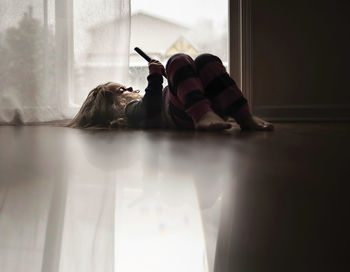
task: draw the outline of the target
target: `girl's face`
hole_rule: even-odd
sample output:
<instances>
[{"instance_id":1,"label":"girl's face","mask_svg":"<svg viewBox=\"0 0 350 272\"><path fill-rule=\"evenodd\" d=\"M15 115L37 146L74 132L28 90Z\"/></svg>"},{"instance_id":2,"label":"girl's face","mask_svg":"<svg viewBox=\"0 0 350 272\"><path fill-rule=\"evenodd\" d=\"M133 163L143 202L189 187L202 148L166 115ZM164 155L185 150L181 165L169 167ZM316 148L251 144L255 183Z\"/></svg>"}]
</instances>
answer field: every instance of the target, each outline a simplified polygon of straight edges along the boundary
<instances>
[{"instance_id":1,"label":"girl's face","mask_svg":"<svg viewBox=\"0 0 350 272\"><path fill-rule=\"evenodd\" d=\"M122 119L124 120L125 114L125 108L128 103L134 100L139 100L143 98L138 93L138 91L134 91L132 87L127 87L121 84L112 82L108 82L95 88L91 91L79 112L72 122L71 126L79 127L102 126L109 126L111 121Z\"/></svg>"},{"instance_id":2,"label":"girl's face","mask_svg":"<svg viewBox=\"0 0 350 272\"><path fill-rule=\"evenodd\" d=\"M118 96L122 95L125 91L132 92L133 92L133 88L131 87L127 87L121 84L112 82L110 82L106 84L106 87L117 96Z\"/></svg>"},{"instance_id":3,"label":"girl's face","mask_svg":"<svg viewBox=\"0 0 350 272\"><path fill-rule=\"evenodd\" d=\"M109 82L104 85L105 89L106 89L105 94L108 94L103 96L105 106L105 110L109 112L115 116L122 115L124 112L125 107L129 102L133 100L139 99L142 97L137 93L140 92L132 89L134 88L130 87L127 87L124 85L117 83L113 82Z\"/></svg>"}]
</instances>

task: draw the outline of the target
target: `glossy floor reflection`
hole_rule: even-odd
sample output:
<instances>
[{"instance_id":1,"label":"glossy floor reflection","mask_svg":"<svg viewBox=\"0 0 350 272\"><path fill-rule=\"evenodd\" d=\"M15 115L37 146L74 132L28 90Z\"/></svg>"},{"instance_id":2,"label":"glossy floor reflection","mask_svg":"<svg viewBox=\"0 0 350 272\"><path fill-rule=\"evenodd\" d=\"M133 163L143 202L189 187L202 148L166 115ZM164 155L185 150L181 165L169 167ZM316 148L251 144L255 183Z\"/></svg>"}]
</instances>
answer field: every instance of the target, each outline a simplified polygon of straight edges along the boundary
<instances>
[{"instance_id":1,"label":"glossy floor reflection","mask_svg":"<svg viewBox=\"0 0 350 272\"><path fill-rule=\"evenodd\" d=\"M209 133L125 130L121 131L98 131L53 127L0 127L0 272L30 272L161 271L238 271L326 271L331 267L344 268L347 253L342 249L349 237L346 222L349 207L345 188L348 178L350 124L279 124L274 133L243 133L235 129L227 133Z\"/></svg>"},{"instance_id":2,"label":"glossy floor reflection","mask_svg":"<svg viewBox=\"0 0 350 272\"><path fill-rule=\"evenodd\" d=\"M1 156L0 219L0 271L194 271L213 271L223 185L232 179L231 158L220 141L216 142L210 137L192 132L178 133L162 131L87 131L54 127L0 127Z\"/></svg>"}]
</instances>

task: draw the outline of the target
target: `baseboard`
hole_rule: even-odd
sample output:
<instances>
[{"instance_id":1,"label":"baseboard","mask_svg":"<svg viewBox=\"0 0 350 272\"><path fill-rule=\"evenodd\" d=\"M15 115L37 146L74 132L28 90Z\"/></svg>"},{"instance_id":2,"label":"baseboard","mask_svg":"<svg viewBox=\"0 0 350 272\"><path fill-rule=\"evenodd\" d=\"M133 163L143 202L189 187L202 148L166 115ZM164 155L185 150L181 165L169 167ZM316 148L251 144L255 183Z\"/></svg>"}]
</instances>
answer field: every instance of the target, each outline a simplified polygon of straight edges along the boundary
<instances>
[{"instance_id":1,"label":"baseboard","mask_svg":"<svg viewBox=\"0 0 350 272\"><path fill-rule=\"evenodd\" d=\"M268 120L273 121L287 121L291 122L296 121L334 121L350 121L350 105L292 105L282 106L263 105L259 106L253 106L252 110L255 115Z\"/></svg>"}]
</instances>

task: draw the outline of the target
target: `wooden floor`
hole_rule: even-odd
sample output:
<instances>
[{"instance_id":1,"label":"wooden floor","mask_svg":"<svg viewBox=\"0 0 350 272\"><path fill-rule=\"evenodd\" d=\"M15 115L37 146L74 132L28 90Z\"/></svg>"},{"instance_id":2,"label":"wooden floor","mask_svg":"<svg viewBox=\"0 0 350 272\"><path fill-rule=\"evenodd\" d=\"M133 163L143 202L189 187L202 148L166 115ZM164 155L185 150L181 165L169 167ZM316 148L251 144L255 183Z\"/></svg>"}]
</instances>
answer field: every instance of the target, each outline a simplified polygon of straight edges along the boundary
<instances>
[{"instance_id":1,"label":"wooden floor","mask_svg":"<svg viewBox=\"0 0 350 272\"><path fill-rule=\"evenodd\" d=\"M156 243L161 243L159 236L171 238L176 234L178 243L170 251L149 246L149 252L133 250L130 254L142 254L144 265L157 254L193 254L191 265L179 264L181 258L164 257L176 271L216 271L220 272L231 271L244 272L267 271L349 271L349 226L350 136L350 123L285 123L277 124L274 132L241 132L236 128L224 133L204 133L149 130L96 131L44 126L30 127L0 126L0 272L32 271L57 271L55 257L67 258L65 271L84 271L84 258L81 259L80 269L70 270L70 259L63 253L65 240L80 239L77 234L69 236L65 224L75 216L67 217L67 211L76 212L79 205L72 201L72 196L83 199L98 191L102 183L107 188L113 188L110 193L115 217L121 216L124 227L114 220L115 236L122 232L127 242L135 243L135 248L140 248L140 239L131 240L132 234L145 233L139 230L157 225ZM137 271L137 267L121 261L115 271ZM86 201L83 205L90 212L97 207ZM121 250L127 254L129 249L120 244ZM159 217L142 217L153 212ZM130 209L139 205L139 213ZM60 249L53 244L60 240Z\"/></svg>"}]
</instances>

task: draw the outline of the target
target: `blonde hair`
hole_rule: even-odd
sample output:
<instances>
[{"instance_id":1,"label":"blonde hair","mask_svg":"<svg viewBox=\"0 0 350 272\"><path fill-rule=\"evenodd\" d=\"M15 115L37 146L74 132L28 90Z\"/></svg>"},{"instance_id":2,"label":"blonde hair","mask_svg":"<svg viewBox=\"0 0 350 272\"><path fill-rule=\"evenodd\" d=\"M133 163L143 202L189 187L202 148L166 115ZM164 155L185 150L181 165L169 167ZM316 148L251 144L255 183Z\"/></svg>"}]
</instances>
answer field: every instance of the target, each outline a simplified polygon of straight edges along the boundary
<instances>
[{"instance_id":1,"label":"blonde hair","mask_svg":"<svg viewBox=\"0 0 350 272\"><path fill-rule=\"evenodd\" d=\"M136 92L124 92L117 96L107 86L110 82L98 86L90 91L79 111L73 119L67 126L77 128L100 128L123 127L128 127L125 114L125 106L133 100L140 100L142 97Z\"/></svg>"}]
</instances>

